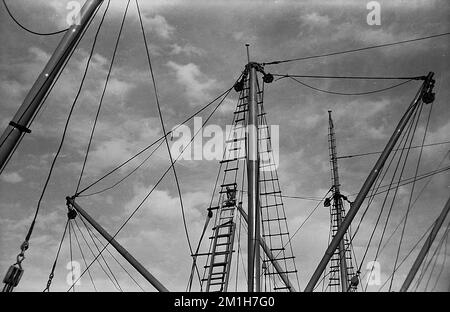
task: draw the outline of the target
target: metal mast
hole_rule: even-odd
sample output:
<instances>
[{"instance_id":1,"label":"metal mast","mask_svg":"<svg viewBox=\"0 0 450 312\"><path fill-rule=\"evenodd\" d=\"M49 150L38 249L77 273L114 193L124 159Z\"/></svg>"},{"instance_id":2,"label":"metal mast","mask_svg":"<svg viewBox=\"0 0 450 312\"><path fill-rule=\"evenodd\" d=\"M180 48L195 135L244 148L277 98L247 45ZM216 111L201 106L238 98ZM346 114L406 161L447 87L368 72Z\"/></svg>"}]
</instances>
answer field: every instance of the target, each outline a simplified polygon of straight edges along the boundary
<instances>
[{"instance_id":1,"label":"metal mast","mask_svg":"<svg viewBox=\"0 0 450 312\"><path fill-rule=\"evenodd\" d=\"M81 214L83 218L93 226L107 241L112 246L148 281L160 292L168 292L168 289L163 285L144 267L123 247L99 224L79 205L75 201L72 197L66 197L67 203L69 209L74 209Z\"/></svg>"},{"instance_id":2,"label":"metal mast","mask_svg":"<svg viewBox=\"0 0 450 312\"><path fill-rule=\"evenodd\" d=\"M59 72L69 57L97 9L104 0L87 0L81 10L80 15L80 21L79 25L75 24L70 27L64 35L56 49L42 72L38 77L22 104L2 135L0 141L0 173L2 172L8 160L12 155L19 142L23 134L32 132L29 128L33 117L39 109L45 96L54 82Z\"/></svg>"},{"instance_id":3,"label":"metal mast","mask_svg":"<svg viewBox=\"0 0 450 312\"><path fill-rule=\"evenodd\" d=\"M248 119L247 120L247 151L246 151L248 191L248 281L248 292L260 292L260 246L259 242L260 232L260 216L259 193L259 163L258 140L258 116L257 93L257 73L256 68L258 64L250 62L248 65L249 79Z\"/></svg>"},{"instance_id":4,"label":"metal mast","mask_svg":"<svg viewBox=\"0 0 450 312\"><path fill-rule=\"evenodd\" d=\"M343 221L335 236L332 240L318 266L312 276L305 289L305 292L312 292L315 286L331 258L348 229L353 220L384 165L388 157L399 139L404 128L405 128L414 112L418 106L420 101L427 103L431 103L434 98L434 93L432 91L434 82L433 77L434 73L430 72L426 77L424 82L417 93L413 101L401 119L375 165L366 179L346 217Z\"/></svg>"},{"instance_id":5,"label":"metal mast","mask_svg":"<svg viewBox=\"0 0 450 312\"><path fill-rule=\"evenodd\" d=\"M424 259L432 245L435 238L448 214L450 210L450 196L442 211L436 220L434 224L433 228L423 246L419 254L409 272L399 292L406 292L414 278Z\"/></svg>"},{"instance_id":6,"label":"metal mast","mask_svg":"<svg viewBox=\"0 0 450 312\"><path fill-rule=\"evenodd\" d=\"M328 111L329 117L329 140L330 162L332 174L332 183L333 187L332 198L332 208L330 209L331 219L331 225L332 237L334 237L339 227L341 226L345 213L343 205L343 199L340 190L340 185L338 168L336 146L336 142L334 126L331 114L331 110ZM346 236L340 240L336 254L332 257L330 271L334 273L336 272L340 274L337 278L332 276L330 278L330 285L332 281L331 278L340 279L341 292L347 292L349 289L349 282L348 269L351 268L351 263L348 267L347 260Z\"/></svg>"}]
</instances>

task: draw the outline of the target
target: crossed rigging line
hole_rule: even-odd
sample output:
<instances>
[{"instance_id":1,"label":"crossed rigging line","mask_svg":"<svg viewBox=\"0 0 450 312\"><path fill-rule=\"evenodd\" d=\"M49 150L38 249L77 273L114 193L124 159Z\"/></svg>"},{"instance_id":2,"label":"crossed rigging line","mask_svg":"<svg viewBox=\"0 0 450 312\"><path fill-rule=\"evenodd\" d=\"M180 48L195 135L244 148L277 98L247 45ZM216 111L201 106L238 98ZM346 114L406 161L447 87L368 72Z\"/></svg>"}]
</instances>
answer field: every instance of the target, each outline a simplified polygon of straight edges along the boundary
<instances>
[{"instance_id":1,"label":"crossed rigging line","mask_svg":"<svg viewBox=\"0 0 450 312\"><path fill-rule=\"evenodd\" d=\"M328 94L346 96L359 96L373 94L386 91L389 90L399 87L408 83L415 80L416 79L410 79L390 86L383 88L375 90L360 92L348 93L350 92L339 92L327 90L315 87L300 80L292 76L286 75L277 80L279 80L282 78L289 78L297 83L313 90L316 91Z\"/></svg>"},{"instance_id":2,"label":"crossed rigging line","mask_svg":"<svg viewBox=\"0 0 450 312\"><path fill-rule=\"evenodd\" d=\"M19 27L28 32L35 35L44 36L49 36L58 34L66 32L69 28L67 28L57 31L45 33L41 32L33 31L33 30L26 27L21 23L17 20L11 12L5 0L2 0L5 8L8 14L11 18Z\"/></svg>"},{"instance_id":3,"label":"crossed rigging line","mask_svg":"<svg viewBox=\"0 0 450 312\"><path fill-rule=\"evenodd\" d=\"M360 48L333 52L315 55L296 58L283 60L274 61L262 63L262 65L273 65L290 62L307 60L332 56L350 53L379 48L397 45L407 43L419 41L434 38L450 35L450 32L444 32L446 33L441 33L427 36L400 41L371 46L364 47Z\"/></svg>"},{"instance_id":4,"label":"crossed rigging line","mask_svg":"<svg viewBox=\"0 0 450 312\"><path fill-rule=\"evenodd\" d=\"M64 143L70 120L78 98L81 92L87 73L90 63L91 57L93 53L96 42L96 38L95 36L93 43L90 53L83 75L77 94L74 99L65 123L64 130L56 153L53 159L40 196L37 205L34 216L29 229L26 236L25 241L27 242L30 240L34 227L40 208L42 200L44 196L51 177L53 172L54 167L57 159L62 149ZM103 18L97 29L97 35L100 30L102 25ZM84 31L88 29L91 22L92 22L93 18L89 22L89 24ZM98 11L100 7L94 12L94 17ZM12 129L5 139L12 133ZM103 17L106 15L107 10L105 10ZM76 45L80 42L82 35L79 40ZM67 63L67 61L64 65L64 68ZM71 55L72 54L75 49L73 49ZM63 71L61 69L60 73ZM2 144L5 142L3 140Z\"/></svg>"},{"instance_id":5,"label":"crossed rigging line","mask_svg":"<svg viewBox=\"0 0 450 312\"><path fill-rule=\"evenodd\" d=\"M28 240L30 238L42 198L44 194L53 170L54 165L64 142L65 135L67 130L71 115L73 111L75 104L80 93L89 67L90 62L97 38L98 33L100 29L109 6L109 0L108 2L108 6L105 11L101 22L98 28L94 41L89 59L87 63L83 78L80 87L73 103L67 119L60 145L51 166L50 171L45 184L40 198L38 204L35 217L30 228L30 230L27 236ZM322 57L334 55L354 52L399 44L432 38L449 35L450 33L444 33L442 34L434 35L425 37L402 41L394 43L386 44L375 46L357 49L331 53L313 56L294 59L281 61L277 61L268 63L262 63L265 65L269 65L282 63L301 60ZM316 88L308 85L294 78L298 76L288 75L283 77L288 77L296 81L301 84L316 90L319 91L333 94L344 95L360 95L373 93L388 90L399 86L409 82L418 79L412 78L406 81L387 88L382 89L374 91L365 92L357 93L345 93L333 92ZM78 196L87 189L87 188L80 192L78 192L79 187L86 163L93 135L94 135L95 127L101 107L102 101L101 99L99 106L92 131L87 150L76 192ZM141 17L139 12L139 15L147 51L147 55L149 59L149 63L153 81L155 89L155 94L157 98L157 103L159 111L162 127L164 128L164 122L162 118L158 97L156 93L156 84L152 69L145 37L145 33L143 27ZM21 25L12 15L7 6L5 0L3 0L6 9L13 20L22 28L31 33L39 35L52 35L56 34L61 33L67 30L67 29L51 33L38 33L30 30ZM171 165L169 168L170 171L171 167L174 172L181 203L182 202L181 193L174 165L178 158L173 161L169 148L169 153L171 160ZM104 95L106 87L108 83L108 79L110 74L118 44L118 40L115 47L114 54L108 74L108 75L102 95L102 100ZM72 259L71 232L72 229L69 221L68 225L69 229L70 251L71 257ZM167 135L171 133L171 131L167 132L164 130L164 136L157 141L164 139L168 148ZM123 179L116 184L110 188L114 187L125 179L137 170L148 158L140 165ZM334 78L355 79L362 79L363 77L336 77ZM130 0L129 0L127 6L118 39L120 38L120 34L122 30L123 24L126 14ZM226 96L225 96L213 112L214 113L217 108L222 103ZM412 183L415 183L417 176L417 168L416 170L416 174ZM78 239L74 230L74 234L81 251ZM379 79L372 76L372 78L364 77L364 79ZM326 78L324 77L311 77L304 77L307 78ZM395 270L393 271L391 282L392 286L393 275L395 274ZM297 198L293 196L283 196L281 197ZM136 4L139 11L139 6L137 0L136 0ZM159 148L163 142L162 140L160 144L155 150ZM391 78L394 79L409 79L407 78ZM425 146L422 141L421 149ZM397 189L400 185L400 180L399 180L397 187ZM185 226L187 236L188 236L187 232L186 223ZM397 252L396 262L397 264L398 254ZM75 290L74 286L76 282L72 286L73 290ZM409 213L410 204L409 202L408 209ZM408 153L411 148L411 145L408 149ZM105 191L105 190L98 192L95 194ZM164 177L168 171L162 176ZM304 223L298 228L300 229ZM102 251L108 246L106 245ZM184 218L184 211L183 213L183 220ZM87 196L94 194L84 195ZM94 185L90 185L89 188ZM190 249L191 248L190 243L189 244ZM161 181L160 179L157 184ZM300 198L303 199L308 199L306 198ZM213 115L211 113L210 117ZM116 235L119 233L117 231ZM64 234L62 239L64 239ZM189 236L188 238L188 243L189 241ZM66 228L67 230L67 223ZM192 248L191 253L192 255ZM406 217L405 222L406 223ZM59 249L58 252L59 255ZM84 260L84 254L83 257ZM120 230L123 226L119 230Z\"/></svg>"},{"instance_id":6,"label":"crossed rigging line","mask_svg":"<svg viewBox=\"0 0 450 312\"><path fill-rule=\"evenodd\" d=\"M185 146L181 152L174 161L165 171L148 193L147 193L143 199L119 228L112 236L113 240L131 219L135 214L142 206L148 198L171 169L184 152L190 145L193 141L200 131L203 126L209 121L212 116L223 102L227 96L234 87L228 88L228 93L221 99L214 109L203 123L199 130L194 134L189 143ZM96 258L98 258L110 243L110 241L108 241L104 248L100 252ZM96 259L83 271L78 279L79 280ZM73 285L67 290L69 291L72 289Z\"/></svg>"}]
</instances>

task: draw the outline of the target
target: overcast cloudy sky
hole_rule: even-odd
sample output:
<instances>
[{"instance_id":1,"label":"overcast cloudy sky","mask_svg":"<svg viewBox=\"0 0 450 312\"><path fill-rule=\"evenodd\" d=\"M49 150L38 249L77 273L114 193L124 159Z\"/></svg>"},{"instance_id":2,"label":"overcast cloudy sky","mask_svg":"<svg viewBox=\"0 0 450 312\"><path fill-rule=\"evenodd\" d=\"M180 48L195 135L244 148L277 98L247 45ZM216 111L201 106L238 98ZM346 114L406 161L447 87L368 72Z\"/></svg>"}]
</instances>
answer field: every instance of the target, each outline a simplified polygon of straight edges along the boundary
<instances>
[{"instance_id":1,"label":"overcast cloudy sky","mask_svg":"<svg viewBox=\"0 0 450 312\"><path fill-rule=\"evenodd\" d=\"M369 26L366 21L368 12L365 0L311 1L140 1L165 121L169 129L234 84L247 61L244 43L250 43L252 60L265 62L337 51L420 37L449 31L450 3L444 0L381 0L381 25ZM378 151L383 148L398 121L418 89L420 83L414 81L392 90L367 96L338 96L314 92L286 78L267 86L265 104L269 123L280 126L280 180L284 195L322 197L330 186L327 133L328 129L327 110L332 109L336 129L339 155ZM86 34L31 128L33 132L25 137L0 179L0 275L4 273L15 259L30 223L53 156L59 143L67 113L78 88L101 14L105 8L105 3ZM84 87L71 120L67 137L48 188L24 264L25 273L17 291L41 291L45 287L66 219L65 196L74 194L91 128L107 72L126 0L111 0L111 5L102 28ZM86 185L160 136L162 132L152 89L135 3L131 2L82 184ZM362 52L265 67L271 73L386 76L419 76L435 71L437 97L433 107L426 144L450 140L450 111L448 107L450 72L448 36L429 40ZM119 241L169 289L184 291L189 276L191 260L185 237L173 175L169 174L118 237ZM0 129L5 128L60 40L60 36L40 37L24 32L11 20L3 6L0 10L0 97ZM79 199L79 203L110 232L115 231L156 182L169 164L165 145L139 171L119 187L103 194ZM203 225L218 166L218 161L186 160L177 164L191 238L196 243ZM448 171L433 177L410 213L400 256L401 260L439 214L449 195L450 178ZM326 247L329 228L329 210L321 207L292 240L301 287L305 286ZM66 26L67 0L7 0L13 14L28 27L46 33ZM376 160L376 155L340 161L342 192L347 195L356 193ZM393 82L307 80L316 87L339 92L369 91L389 86ZM435 170L442 160L442 167L449 166L448 144L424 148L419 174ZM316 203L297 199L284 199L291 233L296 230ZM366 216L354 244L357 260L361 259L381 203L380 196ZM382 282L391 272L400 234L399 230L380 257ZM52 289L65 292L69 248L66 241L61 253ZM401 188L387 233L391 233L405 212L411 185ZM233 93L211 120L212 124L223 125L231 123L237 93ZM125 273L109 260L124 290L133 291L139 290ZM115 290L106 276L97 266L93 273L99 290ZM449 291L450 261L447 261L435 290ZM393 289L398 290L417 251L403 265L396 276ZM92 190L110 185L134 167L137 161ZM442 247L428 290L433 284L445 259ZM404 177L412 177L418 149L413 152ZM426 120L422 117L414 144L420 144ZM85 276L79 289L92 291L89 279ZM146 290L153 291L152 287L130 269ZM74 260L84 263L74 244ZM373 260L373 247L364 262ZM428 180L423 180L415 186L418 191ZM380 235L378 230L373 245L377 245Z\"/></svg>"}]
</instances>

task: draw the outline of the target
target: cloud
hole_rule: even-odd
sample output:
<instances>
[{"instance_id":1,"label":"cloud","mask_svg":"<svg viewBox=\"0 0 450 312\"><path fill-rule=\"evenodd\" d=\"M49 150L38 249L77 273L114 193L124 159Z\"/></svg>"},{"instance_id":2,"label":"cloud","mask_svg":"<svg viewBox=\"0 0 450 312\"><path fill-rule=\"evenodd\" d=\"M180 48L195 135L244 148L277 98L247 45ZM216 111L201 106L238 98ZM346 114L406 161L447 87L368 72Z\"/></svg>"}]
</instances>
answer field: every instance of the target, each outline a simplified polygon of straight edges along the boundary
<instances>
[{"instance_id":1,"label":"cloud","mask_svg":"<svg viewBox=\"0 0 450 312\"><path fill-rule=\"evenodd\" d=\"M303 20L310 25L313 24L316 26L323 27L329 26L330 20L329 16L325 15L320 15L320 14L316 12L311 12L313 13L308 13L302 16Z\"/></svg>"},{"instance_id":2,"label":"cloud","mask_svg":"<svg viewBox=\"0 0 450 312\"><path fill-rule=\"evenodd\" d=\"M205 102L205 98L206 99L210 98L210 91L216 89L218 85L216 80L209 78L206 74L202 73L198 66L193 63L189 63L185 65L178 64L170 60L166 65L170 68L175 72L176 79L178 83L184 87L187 96L191 105L195 106Z\"/></svg>"},{"instance_id":3,"label":"cloud","mask_svg":"<svg viewBox=\"0 0 450 312\"><path fill-rule=\"evenodd\" d=\"M187 56L195 56L193 55L201 56L205 54L205 52L204 50L191 45L192 44L188 44L181 46L175 43L171 45L172 51L169 53L172 54L176 55L180 54L184 54Z\"/></svg>"},{"instance_id":4,"label":"cloud","mask_svg":"<svg viewBox=\"0 0 450 312\"><path fill-rule=\"evenodd\" d=\"M13 184L18 183L23 181L23 178L19 175L20 174L16 172L12 172L10 173L3 173L0 177L2 180L8 183L12 183Z\"/></svg>"},{"instance_id":5,"label":"cloud","mask_svg":"<svg viewBox=\"0 0 450 312\"><path fill-rule=\"evenodd\" d=\"M159 36L164 39L169 39L173 36L175 29L175 28L168 23L164 16L158 15L156 15L152 17L147 17L144 13L143 23L147 30L149 30L153 32Z\"/></svg>"}]
</instances>

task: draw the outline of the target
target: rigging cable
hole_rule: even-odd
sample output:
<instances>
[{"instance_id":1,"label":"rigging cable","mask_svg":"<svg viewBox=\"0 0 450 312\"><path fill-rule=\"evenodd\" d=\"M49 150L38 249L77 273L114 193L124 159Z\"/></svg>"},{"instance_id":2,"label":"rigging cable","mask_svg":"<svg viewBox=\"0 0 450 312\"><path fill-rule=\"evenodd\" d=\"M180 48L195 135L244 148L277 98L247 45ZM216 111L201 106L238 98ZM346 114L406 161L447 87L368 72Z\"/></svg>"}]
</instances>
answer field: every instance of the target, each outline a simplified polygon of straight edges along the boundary
<instances>
[{"instance_id":1,"label":"rigging cable","mask_svg":"<svg viewBox=\"0 0 450 312\"><path fill-rule=\"evenodd\" d=\"M418 122L423 106L423 101L422 104L420 107L420 111L418 115L418 118L413 130L411 139L409 145L410 146L411 146L413 138L415 134L417 128ZM406 165L407 159L409 155L410 150L407 150L407 151L403 165L400 173L399 180L400 181L404 171ZM394 266L394 271L392 276L389 288L389 291L391 291L395 273L395 268L396 262ZM396 188L394 192L394 196L392 200L391 207L392 207L397 194L399 188ZM398 246L401 246L401 242L400 240L400 245ZM404 231L404 226L403 229Z\"/></svg>"},{"instance_id":2,"label":"rigging cable","mask_svg":"<svg viewBox=\"0 0 450 312\"><path fill-rule=\"evenodd\" d=\"M403 148L399 149L401 151L392 176L389 185L388 191L385 196L379 213L368 243L366 247L364 255L362 259L360 270L363 264L363 262L367 254L374 235L377 229L378 224L380 220L389 196L391 187L394 182L396 176L403 157L404 151L407 150L405 158L403 161L403 168L398 179L400 180L402 176L404 167L406 163L409 151L406 147L409 139L410 141L410 146L414 137L414 132L410 140L410 136L416 117L420 117L420 113L418 114L418 110L416 109L412 118L408 125L407 131L404 134L398 146L403 144ZM382 231L380 240L375 254L374 261L378 259L380 247L384 237L391 214L397 193L398 187L396 187L394 195L392 199ZM397 150L392 157L391 161L383 176L379 183L383 180L389 168L397 153ZM367 291L368 284L373 270L375 265L372 265L366 285L364 290ZM376 191L377 192L380 187L380 184ZM360 223L361 224L363 218L361 218Z\"/></svg>"},{"instance_id":3,"label":"rigging cable","mask_svg":"<svg viewBox=\"0 0 450 312\"><path fill-rule=\"evenodd\" d=\"M75 193L79 193L78 192L84 172L93 138L104 98L111 74L119 44L124 25L125 20L127 15L130 0L128 0L127 4L121 23L117 38L115 44L111 60L105 82L100 99L97 111L95 117L92 129L90 135L81 171L77 184L76 191ZM102 21L103 23L103 20L109 7L110 1L108 1L108 5L103 16ZM95 38L96 41L98 35L98 31ZM91 58L93 54L91 51L90 58Z\"/></svg>"},{"instance_id":4,"label":"rigging cable","mask_svg":"<svg viewBox=\"0 0 450 312\"><path fill-rule=\"evenodd\" d=\"M399 244L397 251L394 267L395 269L396 264L397 264L403 240L409 214L411 207L411 202L413 194L415 187L415 181L412 185L412 189L409 197L407 209L404 221ZM425 141L428 128L432 111L433 105L433 101L430 106L429 114L428 115L426 124L425 129L422 140L422 145L423 145ZM415 170L415 179L417 176L420 164L420 161L422 157L423 148L421 148L420 151L417 163ZM392 284L394 277L394 273L391 281L391 285ZM421 106L421 110L422 108L424 106ZM417 128L417 124L416 122L416 126ZM419 115L420 117L420 112Z\"/></svg>"},{"instance_id":5,"label":"rigging cable","mask_svg":"<svg viewBox=\"0 0 450 312\"><path fill-rule=\"evenodd\" d=\"M448 236L448 232L446 232L439 243L436 256L434 258L434 262L431 269L430 274L427 280L424 290L426 292L428 288L428 286L433 276L433 273L435 268L438 261L438 259L441 254L443 244L444 240L446 243ZM430 261L431 263L431 260ZM418 288L418 285L417 286Z\"/></svg>"},{"instance_id":6,"label":"rigging cable","mask_svg":"<svg viewBox=\"0 0 450 312\"><path fill-rule=\"evenodd\" d=\"M272 73L272 76L276 77L280 77L275 80L280 80L284 78L302 78L325 79L341 79L362 80L425 80L427 76L414 76L406 77L372 76L343 76L321 75L306 75L284 74L280 74Z\"/></svg>"},{"instance_id":7,"label":"rigging cable","mask_svg":"<svg viewBox=\"0 0 450 312\"><path fill-rule=\"evenodd\" d=\"M396 269L398 270L405 262L416 248L425 237L426 236L428 232L430 232L435 222L433 222L422 235L414 245L403 259L399 264ZM381 290L387 283L391 278L392 276L392 272L391 274L385 281L378 290L379 293Z\"/></svg>"},{"instance_id":8,"label":"rigging cable","mask_svg":"<svg viewBox=\"0 0 450 312\"><path fill-rule=\"evenodd\" d=\"M71 117L78 97L84 84L85 77L90 63L88 59L84 72L77 94L73 101L68 115L65 124L62 136L56 153L53 159L47 176L41 193L38 201L34 216L28 231L25 239L21 246L21 251L20 255L24 258L23 256L24 252L28 249L29 245L29 241L31 237L37 218L40 209L41 203L47 188L57 159L60 153L65 140L66 135ZM99 9L96 10L93 17L90 21L89 24L85 29L86 31ZM101 22L97 29L97 33L101 27ZM96 43L96 40L93 41L93 47ZM81 41L83 35L79 37ZM77 46L79 42L78 40ZM73 54L73 50L71 55Z\"/></svg>"},{"instance_id":9,"label":"rigging cable","mask_svg":"<svg viewBox=\"0 0 450 312\"><path fill-rule=\"evenodd\" d=\"M35 35L44 36L49 36L58 34L66 32L66 31L70 29L68 28L57 31L45 33L37 32L30 29L21 24L13 15L10 10L5 0L2 0L5 8L8 14L11 18L19 27L28 32Z\"/></svg>"},{"instance_id":10,"label":"rigging cable","mask_svg":"<svg viewBox=\"0 0 450 312\"><path fill-rule=\"evenodd\" d=\"M113 240L120 232L135 214L142 206L148 198L167 174L171 169L172 165L170 165L156 183L146 195L143 199L119 228L112 237ZM224 101L233 88L233 87L228 89L226 94L216 106L207 118L203 123L199 130L195 133L189 142L184 148L174 161L174 165L183 153L190 145L193 141L200 131L209 120L219 107ZM90 267L95 260L99 257L110 243L109 240L103 249L102 249L96 257L90 264L88 267ZM81 274L78 279L79 280L85 273L87 269L85 269ZM72 285L68 291L73 288L73 283Z\"/></svg>"},{"instance_id":11,"label":"rigging cable","mask_svg":"<svg viewBox=\"0 0 450 312\"><path fill-rule=\"evenodd\" d=\"M381 154L382 152L383 151L378 151L376 152L370 152L357 154L341 156L338 156L337 159L343 159L356 157L365 156L376 154ZM441 145L450 143L450 141L441 141L443 142L438 142L427 144L415 146L412 146L411 149L426 147L431 146ZM397 150L392 150L395 151Z\"/></svg>"},{"instance_id":12,"label":"rigging cable","mask_svg":"<svg viewBox=\"0 0 450 312\"><path fill-rule=\"evenodd\" d=\"M448 236L447 234L444 246L444 257L442 265L437 277L434 285L431 291L434 291L438 284L440 278L442 274L446 264L447 256L447 250Z\"/></svg>"},{"instance_id":13,"label":"rigging cable","mask_svg":"<svg viewBox=\"0 0 450 312\"><path fill-rule=\"evenodd\" d=\"M391 239L402 223L403 222L403 218L397 225L393 232L390 235L381 249L380 252L381 253L385 248L390 241ZM414 206L421 195L426 188L432 180L433 176L434 175L429 175L430 178L423 186L412 205ZM442 163L446 160L448 155L450 154L450 149L444 156L437 167L436 171L437 170L441 167ZM420 179L416 179L417 182ZM449 168L446 170L450 169L450 166Z\"/></svg>"},{"instance_id":14,"label":"rigging cable","mask_svg":"<svg viewBox=\"0 0 450 312\"><path fill-rule=\"evenodd\" d=\"M400 83L395 84L391 86L380 89L370 91L351 93L338 92L321 89L310 85L295 78L291 76L286 76L293 80L302 85L316 91L328 94L336 95L351 96L356 96L367 95L385 91L401 86L410 82L414 80L414 79L407 80Z\"/></svg>"},{"instance_id":15,"label":"rigging cable","mask_svg":"<svg viewBox=\"0 0 450 312\"><path fill-rule=\"evenodd\" d=\"M108 248L106 250L108 253L114 260L122 269L131 279L143 292L145 291L143 288L129 272L122 264L113 254ZM86 227L86 230L92 234L92 237L96 239L100 245L104 246L104 245L100 239L97 236L93 230L88 227ZM87 226L87 224L83 222L84 225ZM82 217L83 216L80 216L80 220Z\"/></svg>"},{"instance_id":16,"label":"rigging cable","mask_svg":"<svg viewBox=\"0 0 450 312\"><path fill-rule=\"evenodd\" d=\"M112 189L121 183L133 174L144 165L153 154L157 151L164 141L160 139L160 143L140 164L127 174L112 185L101 190L91 193L83 195L79 195L79 197L86 197L99 194Z\"/></svg>"},{"instance_id":17,"label":"rigging cable","mask_svg":"<svg viewBox=\"0 0 450 312\"><path fill-rule=\"evenodd\" d=\"M43 292L49 292L52 281L54 276L54 272L56 268L57 263L62 245L63 242L66 234L69 222L69 219L68 219L64 228L63 234L58 248L54 262L52 266L51 273L49 274L49 278L45 290L44 288Z\"/></svg>"},{"instance_id":18,"label":"rigging cable","mask_svg":"<svg viewBox=\"0 0 450 312\"><path fill-rule=\"evenodd\" d=\"M164 139L164 136L162 136L153 142L125 161L123 162L115 168L111 170L95 181L77 193L74 197L83 197L80 195L86 191L107 177L121 168L140 155L149 149L160 141ZM219 99L229 92L231 88L222 93L200 109L198 110L175 127L170 131L165 134L167 135L172 134L174 131L195 117L204 110L213 104Z\"/></svg>"},{"instance_id":19,"label":"rigging cable","mask_svg":"<svg viewBox=\"0 0 450 312\"><path fill-rule=\"evenodd\" d=\"M180 203L182 219L186 238L188 245L191 257L193 257L193 251L190 237L187 224L185 212L185 208L183 202L181 190L178 177L174 163L169 143L167 137L166 130L160 104L157 87L155 75L153 69L146 36L143 24L138 0L135 0L141 29L147 57L150 72L158 111L160 121L163 132L164 138L171 164L171 167L173 172L179 199ZM200 280L200 274L197 266L195 263L196 270Z\"/></svg>"},{"instance_id":20,"label":"rigging cable","mask_svg":"<svg viewBox=\"0 0 450 312\"><path fill-rule=\"evenodd\" d=\"M106 270L99 259L96 260L102 270L111 282L116 289L120 291L120 290L116 285L114 281L107 271ZM74 221L76 226L81 234L84 241L88 247L93 257L94 256L95 258L95 254L84 235L75 219ZM94 244L97 250L99 251L99 249L94 240L86 224L80 215L80 219L85 226L87 232ZM106 260L105 260L102 255L102 259L106 264L107 266Z\"/></svg>"},{"instance_id":21,"label":"rigging cable","mask_svg":"<svg viewBox=\"0 0 450 312\"><path fill-rule=\"evenodd\" d=\"M423 268L424 268L416 283L415 291L417 291L417 290L425 275L429 267L433 261L433 260L437 255L437 254L440 250L444 241L445 241L447 236L448 236L450 228L450 222L447 226L445 231L438 243L438 245L435 249L431 257L428 262L429 263L424 263Z\"/></svg>"},{"instance_id":22,"label":"rigging cable","mask_svg":"<svg viewBox=\"0 0 450 312\"><path fill-rule=\"evenodd\" d=\"M397 45L407 43L419 41L434 38L450 35L450 32L444 32L446 33L441 33L427 36L400 41L371 46L364 47L360 48L334 52L309 56L283 60L274 61L270 62L262 63L262 65L272 65L290 62L297 61L320 58L325 57L344 54L350 53L379 48Z\"/></svg>"},{"instance_id":23,"label":"rigging cable","mask_svg":"<svg viewBox=\"0 0 450 312\"><path fill-rule=\"evenodd\" d=\"M43 99L40 104L45 104L47 99L65 68L68 62L72 56L85 33L89 27L95 17L101 6L99 6L95 11L92 17L88 22L87 26L82 30L82 34L79 38L74 47L70 52L68 56L65 60L61 68L57 73ZM14 148L6 160L2 168L0 168L0 174L1 174L18 147L24 136L23 132ZM31 101L18 120L20 121L25 114L29 109L34 101L43 89L44 85L43 83ZM28 128L32 124L34 120L42 109L42 105L41 105L31 119L27 126ZM5 143L14 130L12 127L11 129L0 144L0 148ZM53 72L48 74L53 75Z\"/></svg>"},{"instance_id":24,"label":"rigging cable","mask_svg":"<svg viewBox=\"0 0 450 312\"><path fill-rule=\"evenodd\" d=\"M73 233L77 243L79 249L84 263L87 268L87 262L84 254L79 241L78 237L76 233L75 228L73 228ZM96 287L90 271L91 270L88 270L88 274L92 285L95 291L96 292L97 292L97 288ZM78 230L80 231L79 227Z\"/></svg>"},{"instance_id":25,"label":"rigging cable","mask_svg":"<svg viewBox=\"0 0 450 312\"><path fill-rule=\"evenodd\" d=\"M365 210L362 215L355 231L351 237L349 245L350 247L358 232L361 225L376 194L394 159L396 155L398 150L402 150L401 154L399 158L395 171L396 173L400 161L403 154L403 149L396 149L393 156L391 158L387 167L383 166L382 170L384 171L383 175L379 174L376 179L374 186L372 189L371 194ZM404 147L408 139L413 122L410 121L406 132L403 132L399 143L397 144L400 146L405 138ZM414 101L409 105L408 110L412 109L415 111L414 116L412 120L414 120L417 113L417 105L414 105ZM422 91L424 85L422 84L417 93L415 97L416 99ZM362 264L363 264L365 255L364 255L363 259L360 264L358 271L360 272ZM383 202L383 206L380 212L381 215L387 196ZM367 253L369 246L368 244L365 254ZM393 180L395 176L395 172L393 178ZM390 185L388 190L390 190ZM349 248L347 246L346 250Z\"/></svg>"},{"instance_id":26,"label":"rigging cable","mask_svg":"<svg viewBox=\"0 0 450 312\"><path fill-rule=\"evenodd\" d=\"M71 223L69 218L68 228L69 232L69 243L70 261L71 279L72 283L74 279L74 274L73 269L74 265L73 261L72 246L71 229ZM73 292L75 292L75 287L73 287ZM75 282L74 285L76 284Z\"/></svg>"}]
</instances>

